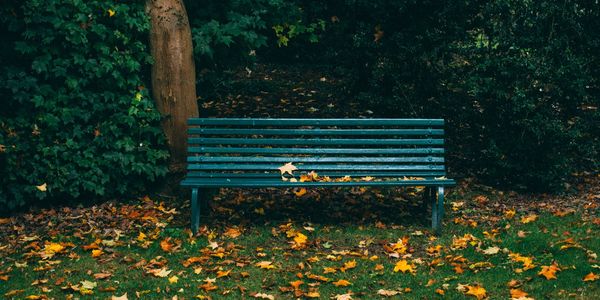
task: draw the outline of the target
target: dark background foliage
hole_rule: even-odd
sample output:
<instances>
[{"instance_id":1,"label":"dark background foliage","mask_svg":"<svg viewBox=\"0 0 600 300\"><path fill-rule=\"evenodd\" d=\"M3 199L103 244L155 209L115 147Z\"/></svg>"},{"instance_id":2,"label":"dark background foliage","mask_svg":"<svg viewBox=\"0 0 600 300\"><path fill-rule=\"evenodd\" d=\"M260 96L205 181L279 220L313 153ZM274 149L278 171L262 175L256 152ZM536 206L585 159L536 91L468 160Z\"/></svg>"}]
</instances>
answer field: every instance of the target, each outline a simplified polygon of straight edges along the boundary
<instances>
[{"instance_id":1,"label":"dark background foliage","mask_svg":"<svg viewBox=\"0 0 600 300\"><path fill-rule=\"evenodd\" d=\"M328 67L347 79L349 92L339 97L351 97L379 117L440 117L448 120L449 162L453 170L482 179L486 183L536 191L561 190L563 181L574 172L597 171L599 167L600 147L600 69L600 4L594 1L572 0L487 1L347 0L321 1L243 0L215 1L187 0L186 5L192 27L200 97L219 101L219 91L240 88L231 85L230 72L258 63ZM0 207L18 207L25 204L46 203L37 200L96 199L134 193L166 173L166 153L156 111L148 95L149 58L147 42L148 24L141 1L26 0L0 2L0 105ZM47 193L35 187L47 182Z\"/></svg>"}]
</instances>

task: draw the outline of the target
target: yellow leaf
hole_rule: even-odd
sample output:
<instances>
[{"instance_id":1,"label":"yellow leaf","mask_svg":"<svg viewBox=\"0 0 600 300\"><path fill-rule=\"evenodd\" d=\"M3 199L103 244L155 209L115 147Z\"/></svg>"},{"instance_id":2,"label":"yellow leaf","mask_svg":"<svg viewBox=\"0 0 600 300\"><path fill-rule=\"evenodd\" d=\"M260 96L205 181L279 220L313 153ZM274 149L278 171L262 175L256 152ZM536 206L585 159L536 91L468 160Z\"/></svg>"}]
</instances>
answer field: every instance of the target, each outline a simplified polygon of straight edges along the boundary
<instances>
[{"instance_id":1,"label":"yellow leaf","mask_svg":"<svg viewBox=\"0 0 600 300\"><path fill-rule=\"evenodd\" d=\"M408 271L412 273L415 273L415 267L413 264L409 264L406 260L401 260L397 262L394 268L394 272L398 272L401 271L404 273L406 273Z\"/></svg>"},{"instance_id":2,"label":"yellow leaf","mask_svg":"<svg viewBox=\"0 0 600 300\"><path fill-rule=\"evenodd\" d=\"M595 281L599 279L600 279L600 275L596 274L595 274L592 272L588 273L583 279L584 282L591 281Z\"/></svg>"},{"instance_id":3,"label":"yellow leaf","mask_svg":"<svg viewBox=\"0 0 600 300\"><path fill-rule=\"evenodd\" d=\"M178 277L174 275L175 276L173 276L169 278L168 279L169 283L173 284L178 282L179 277L178 279Z\"/></svg>"},{"instance_id":4,"label":"yellow leaf","mask_svg":"<svg viewBox=\"0 0 600 300\"><path fill-rule=\"evenodd\" d=\"M275 267L272 263L271 261L262 261L257 263L256 262L255 266L260 267L262 269L274 269Z\"/></svg>"},{"instance_id":5,"label":"yellow leaf","mask_svg":"<svg viewBox=\"0 0 600 300\"><path fill-rule=\"evenodd\" d=\"M534 268L535 266L533 263L533 258L523 256L517 253L510 253L509 256L513 261L523 263L523 271L525 271Z\"/></svg>"},{"instance_id":6,"label":"yellow leaf","mask_svg":"<svg viewBox=\"0 0 600 300\"><path fill-rule=\"evenodd\" d=\"M380 271L384 270L384 266L381 264L377 264L375 267L375 271Z\"/></svg>"},{"instance_id":7,"label":"yellow leaf","mask_svg":"<svg viewBox=\"0 0 600 300\"><path fill-rule=\"evenodd\" d=\"M482 299L486 297L487 296L486 291L483 287L479 286L471 286L467 285L466 288L467 288L466 295L470 295L475 297L478 299Z\"/></svg>"},{"instance_id":8,"label":"yellow leaf","mask_svg":"<svg viewBox=\"0 0 600 300\"><path fill-rule=\"evenodd\" d=\"M357 264L355 260L353 260L345 263L344 264L340 269L343 273L344 272L349 269L355 268Z\"/></svg>"},{"instance_id":9,"label":"yellow leaf","mask_svg":"<svg viewBox=\"0 0 600 300\"><path fill-rule=\"evenodd\" d=\"M39 191L46 192L47 190L47 185L45 182L44 184L36 186L36 187Z\"/></svg>"},{"instance_id":10,"label":"yellow leaf","mask_svg":"<svg viewBox=\"0 0 600 300\"><path fill-rule=\"evenodd\" d=\"M513 300L526 300L533 299L526 296L529 294L519 289L510 289L510 299Z\"/></svg>"},{"instance_id":11,"label":"yellow leaf","mask_svg":"<svg viewBox=\"0 0 600 300\"><path fill-rule=\"evenodd\" d=\"M338 271L334 268L330 267L324 267L324 272L322 273L326 274L331 273L335 273Z\"/></svg>"},{"instance_id":12,"label":"yellow leaf","mask_svg":"<svg viewBox=\"0 0 600 300\"><path fill-rule=\"evenodd\" d=\"M521 223L526 224L532 222L536 220L538 216L535 214L530 214L530 215L522 217L521 219Z\"/></svg>"},{"instance_id":13,"label":"yellow leaf","mask_svg":"<svg viewBox=\"0 0 600 300\"><path fill-rule=\"evenodd\" d=\"M556 264L556 263L551 264L553 265L547 266L541 266L542 270L537 274L543 276L548 280L553 279L557 279L556 274L557 271L560 271L560 269Z\"/></svg>"},{"instance_id":14,"label":"yellow leaf","mask_svg":"<svg viewBox=\"0 0 600 300\"><path fill-rule=\"evenodd\" d=\"M304 294L305 297L310 298L320 298L320 293L317 291L311 291L309 292Z\"/></svg>"},{"instance_id":15,"label":"yellow leaf","mask_svg":"<svg viewBox=\"0 0 600 300\"><path fill-rule=\"evenodd\" d=\"M92 250L92 255L90 255L94 258L101 256L103 253L103 251L99 249L95 249L97 250Z\"/></svg>"},{"instance_id":16,"label":"yellow leaf","mask_svg":"<svg viewBox=\"0 0 600 300\"><path fill-rule=\"evenodd\" d=\"M508 219L512 219L515 215L516 214L516 210L514 209L509 209L511 210L506 210L504 213L504 217Z\"/></svg>"},{"instance_id":17,"label":"yellow leaf","mask_svg":"<svg viewBox=\"0 0 600 300\"><path fill-rule=\"evenodd\" d=\"M292 164L292 162L289 162L278 168L280 171L282 176L286 174L286 173L292 175L293 177L293 171L297 170L297 167Z\"/></svg>"},{"instance_id":18,"label":"yellow leaf","mask_svg":"<svg viewBox=\"0 0 600 300\"><path fill-rule=\"evenodd\" d=\"M229 276L232 270L224 271L219 270L218 272L217 270L217 278L219 278Z\"/></svg>"},{"instance_id":19,"label":"yellow leaf","mask_svg":"<svg viewBox=\"0 0 600 300\"><path fill-rule=\"evenodd\" d=\"M340 286L344 286L344 287L352 284L350 282L346 280L341 279L335 282L333 282L334 285L338 287Z\"/></svg>"},{"instance_id":20,"label":"yellow leaf","mask_svg":"<svg viewBox=\"0 0 600 300\"><path fill-rule=\"evenodd\" d=\"M110 9L106 10L108 11L109 17L113 17L116 13L114 10Z\"/></svg>"},{"instance_id":21,"label":"yellow leaf","mask_svg":"<svg viewBox=\"0 0 600 300\"><path fill-rule=\"evenodd\" d=\"M137 240L141 242L144 241L147 236L144 233L140 232L137 238Z\"/></svg>"}]
</instances>

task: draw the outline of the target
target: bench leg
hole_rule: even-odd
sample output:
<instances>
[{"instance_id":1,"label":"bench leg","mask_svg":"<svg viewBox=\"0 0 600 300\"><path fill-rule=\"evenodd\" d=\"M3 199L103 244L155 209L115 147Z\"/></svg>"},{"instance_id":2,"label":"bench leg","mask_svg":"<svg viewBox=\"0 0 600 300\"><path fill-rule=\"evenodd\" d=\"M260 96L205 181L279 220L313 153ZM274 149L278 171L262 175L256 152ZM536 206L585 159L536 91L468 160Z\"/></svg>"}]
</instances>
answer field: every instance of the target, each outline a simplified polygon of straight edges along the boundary
<instances>
[{"instance_id":1,"label":"bench leg","mask_svg":"<svg viewBox=\"0 0 600 300\"><path fill-rule=\"evenodd\" d=\"M434 191L432 187L431 193L432 192L430 197L432 214L431 218L432 224L432 229L437 233L439 230L439 217L438 204L437 202L438 198L435 194L435 189Z\"/></svg>"},{"instance_id":2,"label":"bench leg","mask_svg":"<svg viewBox=\"0 0 600 300\"><path fill-rule=\"evenodd\" d=\"M199 227L200 213L199 197L198 188L193 188L192 191L191 208L192 212L191 217L191 230L193 234L197 233Z\"/></svg>"},{"instance_id":3,"label":"bench leg","mask_svg":"<svg viewBox=\"0 0 600 300\"><path fill-rule=\"evenodd\" d=\"M432 213L432 226L437 235L441 234L442 223L442 219L444 214L444 187L440 185L437 189L437 197L435 197L433 202L433 206L436 206L435 211L435 213ZM432 207L432 211L434 210Z\"/></svg>"}]
</instances>

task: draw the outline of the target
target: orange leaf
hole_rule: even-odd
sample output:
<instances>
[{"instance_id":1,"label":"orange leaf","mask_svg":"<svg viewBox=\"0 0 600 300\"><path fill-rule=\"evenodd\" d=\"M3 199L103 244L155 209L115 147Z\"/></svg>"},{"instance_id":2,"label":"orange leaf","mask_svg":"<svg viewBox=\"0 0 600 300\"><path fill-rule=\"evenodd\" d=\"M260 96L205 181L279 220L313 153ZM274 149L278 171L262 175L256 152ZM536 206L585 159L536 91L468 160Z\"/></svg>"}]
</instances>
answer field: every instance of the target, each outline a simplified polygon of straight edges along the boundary
<instances>
[{"instance_id":1,"label":"orange leaf","mask_svg":"<svg viewBox=\"0 0 600 300\"><path fill-rule=\"evenodd\" d=\"M333 282L334 285L338 287L341 286L345 287L346 286L351 285L351 282L348 281L343 279L341 279L335 282Z\"/></svg>"},{"instance_id":2,"label":"orange leaf","mask_svg":"<svg viewBox=\"0 0 600 300\"><path fill-rule=\"evenodd\" d=\"M331 273L335 273L338 271L334 268L330 267L324 267L324 272L322 273L326 274Z\"/></svg>"},{"instance_id":3,"label":"orange leaf","mask_svg":"<svg viewBox=\"0 0 600 300\"><path fill-rule=\"evenodd\" d=\"M92 255L90 255L94 258L101 256L103 253L103 251L99 249L94 249L96 250L92 250Z\"/></svg>"},{"instance_id":4,"label":"orange leaf","mask_svg":"<svg viewBox=\"0 0 600 300\"><path fill-rule=\"evenodd\" d=\"M525 224L529 223L536 220L539 217L535 214L530 214L530 215L522 217L521 220L522 223Z\"/></svg>"},{"instance_id":5,"label":"orange leaf","mask_svg":"<svg viewBox=\"0 0 600 300\"><path fill-rule=\"evenodd\" d=\"M306 188L301 188L297 190L294 190L294 192L297 197L300 197L306 194L307 192Z\"/></svg>"},{"instance_id":6,"label":"orange leaf","mask_svg":"<svg viewBox=\"0 0 600 300\"><path fill-rule=\"evenodd\" d=\"M297 281L290 282L290 285L296 290L298 290L301 284L302 285L304 282L300 280L295 280Z\"/></svg>"},{"instance_id":7,"label":"orange leaf","mask_svg":"<svg viewBox=\"0 0 600 300\"><path fill-rule=\"evenodd\" d=\"M171 252L173 250L173 246L175 246L170 242L171 238L169 237L166 238L160 242L160 246L163 251L167 252Z\"/></svg>"},{"instance_id":8,"label":"orange leaf","mask_svg":"<svg viewBox=\"0 0 600 300\"><path fill-rule=\"evenodd\" d=\"M544 266L540 267L543 269L537 274L543 276L548 280L553 279L557 279L556 274L557 271L560 271L560 269L556 264L556 263L551 264L553 265L548 266Z\"/></svg>"},{"instance_id":9,"label":"orange leaf","mask_svg":"<svg viewBox=\"0 0 600 300\"><path fill-rule=\"evenodd\" d=\"M528 295L529 294L519 289L510 289L510 293L511 299L525 299Z\"/></svg>"},{"instance_id":10,"label":"orange leaf","mask_svg":"<svg viewBox=\"0 0 600 300\"><path fill-rule=\"evenodd\" d=\"M483 287L479 286L470 286L468 285L466 286L467 290L466 295L471 295L477 298L478 299L482 299L486 297L487 296L486 291Z\"/></svg>"},{"instance_id":11,"label":"orange leaf","mask_svg":"<svg viewBox=\"0 0 600 300\"><path fill-rule=\"evenodd\" d=\"M596 274L595 274L592 272L588 273L583 279L584 282L591 281L595 281L599 279L600 279L600 275Z\"/></svg>"},{"instance_id":12,"label":"orange leaf","mask_svg":"<svg viewBox=\"0 0 600 300\"><path fill-rule=\"evenodd\" d=\"M357 265L355 260L354 260L344 263L344 265L339 269L343 272L344 272L349 269L355 268L356 266Z\"/></svg>"},{"instance_id":13,"label":"orange leaf","mask_svg":"<svg viewBox=\"0 0 600 300\"><path fill-rule=\"evenodd\" d=\"M230 274L232 270L224 271L219 270L218 272L217 270L217 278L219 278L229 276L229 274Z\"/></svg>"}]
</instances>

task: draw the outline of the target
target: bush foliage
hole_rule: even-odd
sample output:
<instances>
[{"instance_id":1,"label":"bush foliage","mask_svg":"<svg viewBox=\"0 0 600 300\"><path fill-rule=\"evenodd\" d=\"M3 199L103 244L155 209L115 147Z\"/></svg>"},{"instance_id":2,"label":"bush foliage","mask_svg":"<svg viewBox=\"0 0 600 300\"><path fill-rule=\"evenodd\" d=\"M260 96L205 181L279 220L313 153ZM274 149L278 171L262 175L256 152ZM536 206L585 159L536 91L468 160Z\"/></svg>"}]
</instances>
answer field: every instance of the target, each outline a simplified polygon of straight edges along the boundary
<instances>
[{"instance_id":1,"label":"bush foliage","mask_svg":"<svg viewBox=\"0 0 600 300\"><path fill-rule=\"evenodd\" d=\"M0 155L0 208L11 208L57 200L105 198L134 192L167 172L166 161L168 157L160 127L160 115L155 109L144 84L149 73L147 66L151 61L146 44L148 25L143 2L125 4L120 1L64 0L5 1L0 9L0 34L3 40L0 47Z\"/></svg>"}]
</instances>

